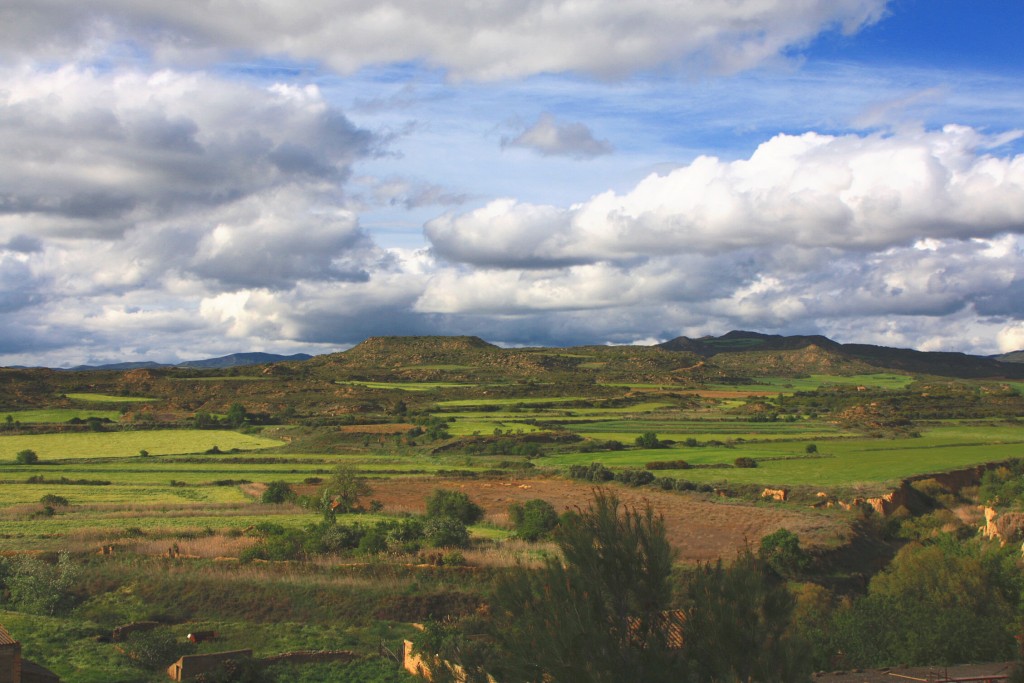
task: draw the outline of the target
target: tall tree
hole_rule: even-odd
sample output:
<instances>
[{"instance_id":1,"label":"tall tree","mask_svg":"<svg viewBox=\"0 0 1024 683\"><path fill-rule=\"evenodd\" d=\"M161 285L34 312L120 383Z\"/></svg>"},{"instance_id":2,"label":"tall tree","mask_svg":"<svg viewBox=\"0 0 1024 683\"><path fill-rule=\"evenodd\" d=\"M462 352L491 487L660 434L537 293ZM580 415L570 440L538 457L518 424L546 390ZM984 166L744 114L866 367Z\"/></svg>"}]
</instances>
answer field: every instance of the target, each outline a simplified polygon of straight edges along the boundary
<instances>
[{"instance_id":1,"label":"tall tree","mask_svg":"<svg viewBox=\"0 0 1024 683\"><path fill-rule=\"evenodd\" d=\"M671 596L670 576L674 554L666 536L663 520L647 505L642 509L624 508L614 496L598 491L588 509L567 518L554 536L564 559L549 559L540 570L518 568L497 582L486 618L477 619L469 628L480 630L459 636L450 629L438 633L424 647L465 665L469 680L484 680L487 673L502 681L616 683L635 679L653 683L681 680L681 651L670 646Z\"/></svg>"},{"instance_id":2,"label":"tall tree","mask_svg":"<svg viewBox=\"0 0 1024 683\"><path fill-rule=\"evenodd\" d=\"M686 586L687 606L683 636L694 680L725 683L755 681L759 683L790 683L809 680L811 663L804 646L792 633L789 627L795 601L782 580L767 563L754 555L748 548L728 567L721 562L701 565Z\"/></svg>"}]
</instances>

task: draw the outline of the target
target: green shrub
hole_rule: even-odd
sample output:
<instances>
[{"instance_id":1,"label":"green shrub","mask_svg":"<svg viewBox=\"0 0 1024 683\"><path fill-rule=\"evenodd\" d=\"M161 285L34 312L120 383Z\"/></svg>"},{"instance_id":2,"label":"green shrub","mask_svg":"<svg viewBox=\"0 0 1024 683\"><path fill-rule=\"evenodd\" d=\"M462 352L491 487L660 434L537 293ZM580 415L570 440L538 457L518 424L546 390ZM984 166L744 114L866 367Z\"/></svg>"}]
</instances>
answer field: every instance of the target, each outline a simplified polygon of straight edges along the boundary
<instances>
[{"instance_id":1,"label":"green shrub","mask_svg":"<svg viewBox=\"0 0 1024 683\"><path fill-rule=\"evenodd\" d=\"M640 470L626 469L615 474L615 480L630 486L638 487L647 485L655 480L655 475L648 471L644 470Z\"/></svg>"},{"instance_id":2,"label":"green shrub","mask_svg":"<svg viewBox=\"0 0 1024 683\"><path fill-rule=\"evenodd\" d=\"M429 517L423 528L426 541L431 547L466 547L469 543L469 533L467 527L461 520L451 517Z\"/></svg>"},{"instance_id":3,"label":"green shrub","mask_svg":"<svg viewBox=\"0 0 1024 683\"><path fill-rule=\"evenodd\" d=\"M531 499L522 504L514 503L509 506L508 513L518 537L533 542L551 533L557 526L559 522L558 514L550 503L541 499Z\"/></svg>"},{"instance_id":4,"label":"green shrub","mask_svg":"<svg viewBox=\"0 0 1024 683\"><path fill-rule=\"evenodd\" d=\"M571 478L578 479L583 479L589 481L596 482L611 481L614 477L614 472L600 463L595 462L588 465L571 465L569 469L569 474Z\"/></svg>"},{"instance_id":5,"label":"green shrub","mask_svg":"<svg viewBox=\"0 0 1024 683\"><path fill-rule=\"evenodd\" d=\"M464 525L469 525L477 522L483 518L484 510L470 499L467 494L457 491L438 489L427 499L426 514L428 518L448 517L458 520Z\"/></svg>"},{"instance_id":6,"label":"green shrub","mask_svg":"<svg viewBox=\"0 0 1024 683\"><path fill-rule=\"evenodd\" d=\"M739 457L734 460L734 467L739 468L757 468L757 461L750 457Z\"/></svg>"},{"instance_id":7,"label":"green shrub","mask_svg":"<svg viewBox=\"0 0 1024 683\"><path fill-rule=\"evenodd\" d=\"M70 505L69 500L65 497L53 494L46 494L41 497L40 502L44 505L54 507L66 507Z\"/></svg>"},{"instance_id":8,"label":"green shrub","mask_svg":"<svg viewBox=\"0 0 1024 683\"><path fill-rule=\"evenodd\" d=\"M446 552L442 557L441 562L442 566L466 566L466 559L462 552L455 550Z\"/></svg>"},{"instance_id":9,"label":"green shrub","mask_svg":"<svg viewBox=\"0 0 1024 683\"><path fill-rule=\"evenodd\" d=\"M33 464L37 463L39 459L37 453L33 450L29 449L25 449L20 451L16 454L15 461L18 464Z\"/></svg>"},{"instance_id":10,"label":"green shrub","mask_svg":"<svg viewBox=\"0 0 1024 683\"><path fill-rule=\"evenodd\" d=\"M901 549L888 568L872 579L867 596L836 612L832 623L833 649L844 652L848 666L874 667L903 663L913 665L950 664L969 661L997 661L1011 658L1016 648L1012 635L1020 602L1020 573L1010 555L988 551L980 545L968 545L940 539L930 545L910 544Z\"/></svg>"},{"instance_id":11,"label":"green shrub","mask_svg":"<svg viewBox=\"0 0 1024 683\"><path fill-rule=\"evenodd\" d=\"M73 596L71 591L76 585L81 570L71 559L67 552L60 552L56 563L50 563L34 557L22 556L9 560L5 582L12 602L19 610L37 614L53 615L69 606Z\"/></svg>"},{"instance_id":12,"label":"green shrub","mask_svg":"<svg viewBox=\"0 0 1024 683\"><path fill-rule=\"evenodd\" d=\"M283 481L274 481L267 484L266 488L263 492L260 499L262 503L273 504L282 504L290 501L295 498L295 494L288 483Z\"/></svg>"},{"instance_id":13,"label":"green shrub","mask_svg":"<svg viewBox=\"0 0 1024 683\"><path fill-rule=\"evenodd\" d=\"M640 436L636 437L635 442L638 447L648 449L655 449L664 447L662 443L654 432L645 432Z\"/></svg>"},{"instance_id":14,"label":"green shrub","mask_svg":"<svg viewBox=\"0 0 1024 683\"><path fill-rule=\"evenodd\" d=\"M121 646L123 653L134 663L143 668L153 670L163 669L183 655L195 653L196 646L183 638L176 637L170 630L157 629L152 631L132 633Z\"/></svg>"},{"instance_id":15,"label":"green shrub","mask_svg":"<svg viewBox=\"0 0 1024 683\"><path fill-rule=\"evenodd\" d=\"M758 554L759 559L765 562L782 576L791 577L799 575L806 570L809 564L809 558L806 553L801 547L798 536L787 529L780 529L775 532L761 538Z\"/></svg>"}]
</instances>

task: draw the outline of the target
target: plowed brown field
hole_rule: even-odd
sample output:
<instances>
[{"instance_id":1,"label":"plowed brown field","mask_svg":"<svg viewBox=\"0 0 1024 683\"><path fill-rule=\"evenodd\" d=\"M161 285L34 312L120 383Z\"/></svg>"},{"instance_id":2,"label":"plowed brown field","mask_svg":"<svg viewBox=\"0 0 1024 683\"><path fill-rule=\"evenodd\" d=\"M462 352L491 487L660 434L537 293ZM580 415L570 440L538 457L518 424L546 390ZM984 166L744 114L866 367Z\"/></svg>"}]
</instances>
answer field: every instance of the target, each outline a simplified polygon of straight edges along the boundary
<instances>
[{"instance_id":1,"label":"plowed brown field","mask_svg":"<svg viewBox=\"0 0 1024 683\"><path fill-rule=\"evenodd\" d=\"M622 502L631 506L641 506L648 500L656 511L664 516L670 542L679 551L679 561L690 562L732 558L747 543L756 546L761 537L784 527L799 535L807 543L827 541L842 531L843 521L839 517L772 504L739 504L710 500L701 495L632 488L610 484L605 489L615 493ZM500 525L507 524L507 509L510 503L539 498L548 501L559 511L578 507L586 508L592 498L592 485L565 479L523 479L504 481L426 479L422 478L396 478L372 481L372 498L382 501L387 512L425 512L425 499L437 488L463 491L486 511L488 520Z\"/></svg>"}]
</instances>

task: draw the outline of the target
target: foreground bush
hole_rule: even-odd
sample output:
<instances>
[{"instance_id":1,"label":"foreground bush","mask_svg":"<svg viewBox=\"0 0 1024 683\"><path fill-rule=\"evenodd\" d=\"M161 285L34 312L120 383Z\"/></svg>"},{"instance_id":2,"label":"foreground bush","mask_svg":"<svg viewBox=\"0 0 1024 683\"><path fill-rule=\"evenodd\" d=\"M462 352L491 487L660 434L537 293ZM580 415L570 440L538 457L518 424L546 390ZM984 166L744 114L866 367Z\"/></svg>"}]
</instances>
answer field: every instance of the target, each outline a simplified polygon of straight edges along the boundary
<instances>
[{"instance_id":1,"label":"foreground bush","mask_svg":"<svg viewBox=\"0 0 1024 683\"><path fill-rule=\"evenodd\" d=\"M522 504L516 503L511 504L508 509L509 516L518 537L532 542L546 536L556 528L559 522L558 514L550 503L541 499L531 499Z\"/></svg>"},{"instance_id":2,"label":"foreground bush","mask_svg":"<svg viewBox=\"0 0 1024 683\"><path fill-rule=\"evenodd\" d=\"M970 661L995 661L1012 658L1016 650L1012 626L1021 602L1022 577L1011 556L976 543L958 544L947 537L929 545L909 544L900 551L890 566L870 582L868 595L836 613L832 626L834 651L844 653L848 665L868 667L905 663L913 665L948 664Z\"/></svg>"},{"instance_id":3,"label":"foreground bush","mask_svg":"<svg viewBox=\"0 0 1024 683\"><path fill-rule=\"evenodd\" d=\"M80 572L78 567L66 552L61 552L54 564L34 557L20 556L6 560L0 570L0 579L5 585L12 604L17 610L38 614L52 615L62 611L70 605Z\"/></svg>"},{"instance_id":4,"label":"foreground bush","mask_svg":"<svg viewBox=\"0 0 1024 683\"><path fill-rule=\"evenodd\" d=\"M470 499L467 494L457 491L438 489L426 500L426 517L431 518L447 517L456 519L466 525L471 525L481 520L484 515L484 510Z\"/></svg>"}]
</instances>

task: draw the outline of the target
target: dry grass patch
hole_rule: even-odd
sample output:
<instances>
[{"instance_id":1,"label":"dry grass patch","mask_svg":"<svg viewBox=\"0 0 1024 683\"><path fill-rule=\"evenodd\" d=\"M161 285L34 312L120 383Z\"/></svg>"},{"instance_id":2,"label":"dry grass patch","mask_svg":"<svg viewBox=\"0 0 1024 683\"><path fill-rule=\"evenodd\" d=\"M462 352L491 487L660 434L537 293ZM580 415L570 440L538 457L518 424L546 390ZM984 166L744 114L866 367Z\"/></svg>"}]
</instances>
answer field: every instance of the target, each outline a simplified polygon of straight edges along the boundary
<instances>
[{"instance_id":1,"label":"dry grass patch","mask_svg":"<svg viewBox=\"0 0 1024 683\"><path fill-rule=\"evenodd\" d=\"M801 536L808 544L823 543L835 538L844 525L841 517L776 505L723 502L701 495L613 485L606 485L625 505L641 507L649 502L665 519L669 540L679 552L679 560L684 562L707 561L733 557L748 544L756 544L762 537L784 527ZM425 512L425 499L437 488L463 491L485 510L489 520L503 525L509 504L537 498L548 501L560 512L569 509L585 509L591 502L594 485L561 478L500 481L393 478L375 482L373 497L383 503L387 513L409 512L421 514Z\"/></svg>"}]
</instances>

